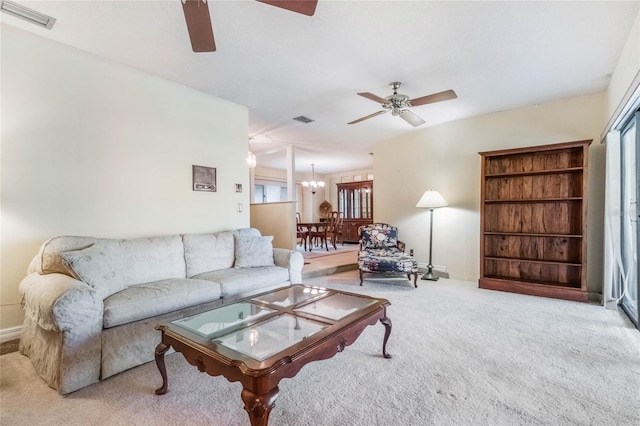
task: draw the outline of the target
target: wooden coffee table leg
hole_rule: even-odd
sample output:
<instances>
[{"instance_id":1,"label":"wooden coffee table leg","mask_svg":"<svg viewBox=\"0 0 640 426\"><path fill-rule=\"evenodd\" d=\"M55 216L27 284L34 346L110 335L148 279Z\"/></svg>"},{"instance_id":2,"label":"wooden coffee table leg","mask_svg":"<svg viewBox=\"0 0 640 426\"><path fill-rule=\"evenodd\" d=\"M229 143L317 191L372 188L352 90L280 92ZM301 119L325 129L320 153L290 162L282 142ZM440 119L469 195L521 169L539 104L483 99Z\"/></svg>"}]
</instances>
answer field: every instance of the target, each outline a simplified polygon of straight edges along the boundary
<instances>
[{"instance_id":1,"label":"wooden coffee table leg","mask_svg":"<svg viewBox=\"0 0 640 426\"><path fill-rule=\"evenodd\" d=\"M243 389L241 395L243 401L245 405L245 409L249 415L251 424L253 426L267 426L269 414L274 406L280 389L277 386L265 394L258 395L246 389Z\"/></svg>"},{"instance_id":2,"label":"wooden coffee table leg","mask_svg":"<svg viewBox=\"0 0 640 426\"><path fill-rule=\"evenodd\" d=\"M155 358L156 364L159 370L163 380L163 383L161 387L155 390L155 392L158 396L166 393L168 389L168 383L164 356L166 352L170 347L170 345L167 345L161 342L157 346L155 350Z\"/></svg>"},{"instance_id":3,"label":"wooden coffee table leg","mask_svg":"<svg viewBox=\"0 0 640 426\"><path fill-rule=\"evenodd\" d=\"M380 321L385 327L385 333L383 343L383 354L384 358L388 358L386 359L392 358L391 354L387 353L386 349L386 345L391 332L392 323L391 322L390 318L386 317L384 317L380 319Z\"/></svg>"}]
</instances>

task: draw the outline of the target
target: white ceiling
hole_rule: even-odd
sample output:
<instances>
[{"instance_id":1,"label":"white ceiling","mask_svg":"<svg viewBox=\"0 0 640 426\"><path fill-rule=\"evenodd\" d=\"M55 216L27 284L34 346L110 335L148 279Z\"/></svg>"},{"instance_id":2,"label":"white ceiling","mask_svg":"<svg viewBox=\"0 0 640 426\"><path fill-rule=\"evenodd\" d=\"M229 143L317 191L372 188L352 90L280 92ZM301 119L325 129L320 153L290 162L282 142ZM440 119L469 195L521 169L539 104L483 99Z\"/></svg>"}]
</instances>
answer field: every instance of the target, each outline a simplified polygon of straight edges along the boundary
<instances>
[{"instance_id":1,"label":"white ceiling","mask_svg":"<svg viewBox=\"0 0 640 426\"><path fill-rule=\"evenodd\" d=\"M180 1L15 1L58 19L52 30L42 29L3 13L1 21L109 59L249 107L251 149L258 155L258 166L286 168L284 146L295 145L296 170L309 171L313 162L317 173L324 174L372 167L371 151L374 143L443 122L605 90L639 7L638 1L567 2L521 1L352 1L320 0L313 18L249 0L210 0L209 6L218 51L211 53L192 53ZM345 123L382 109L376 103L355 94L368 91L384 98L392 93L387 83L402 81L400 92L414 98L449 89L457 91L458 99L413 108L427 122L417 129L389 113L350 126ZM312 124L301 124L291 119L302 114L315 120Z\"/></svg>"}]
</instances>

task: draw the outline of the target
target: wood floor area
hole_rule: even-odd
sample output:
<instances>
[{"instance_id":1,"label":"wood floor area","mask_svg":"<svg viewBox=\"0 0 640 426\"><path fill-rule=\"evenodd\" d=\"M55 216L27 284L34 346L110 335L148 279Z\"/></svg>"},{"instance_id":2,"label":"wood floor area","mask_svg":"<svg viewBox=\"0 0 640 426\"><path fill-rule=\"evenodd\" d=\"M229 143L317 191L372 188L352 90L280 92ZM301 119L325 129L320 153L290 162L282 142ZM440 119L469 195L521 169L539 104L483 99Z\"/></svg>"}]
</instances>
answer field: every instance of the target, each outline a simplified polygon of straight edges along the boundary
<instances>
[{"instance_id":1,"label":"wood floor area","mask_svg":"<svg viewBox=\"0 0 640 426\"><path fill-rule=\"evenodd\" d=\"M302 276L303 280L309 278L357 269L357 251L350 251L342 253L332 254L325 256L306 259L302 272Z\"/></svg>"},{"instance_id":2,"label":"wood floor area","mask_svg":"<svg viewBox=\"0 0 640 426\"><path fill-rule=\"evenodd\" d=\"M19 338L15 340L11 340L6 342L0 343L0 355L3 355L9 353L18 351L19 342Z\"/></svg>"}]
</instances>

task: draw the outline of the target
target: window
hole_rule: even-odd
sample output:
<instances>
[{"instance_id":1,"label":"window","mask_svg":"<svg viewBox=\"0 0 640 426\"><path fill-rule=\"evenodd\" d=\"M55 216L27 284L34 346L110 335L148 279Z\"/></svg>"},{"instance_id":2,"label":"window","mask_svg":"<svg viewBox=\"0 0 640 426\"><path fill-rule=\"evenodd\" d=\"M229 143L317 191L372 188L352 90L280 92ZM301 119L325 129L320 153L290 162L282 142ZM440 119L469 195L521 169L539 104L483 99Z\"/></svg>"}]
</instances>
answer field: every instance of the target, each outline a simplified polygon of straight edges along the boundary
<instances>
[{"instance_id":1,"label":"window","mask_svg":"<svg viewBox=\"0 0 640 426\"><path fill-rule=\"evenodd\" d=\"M285 182L256 181L254 189L254 203L263 203L287 201L288 196L287 185Z\"/></svg>"}]
</instances>

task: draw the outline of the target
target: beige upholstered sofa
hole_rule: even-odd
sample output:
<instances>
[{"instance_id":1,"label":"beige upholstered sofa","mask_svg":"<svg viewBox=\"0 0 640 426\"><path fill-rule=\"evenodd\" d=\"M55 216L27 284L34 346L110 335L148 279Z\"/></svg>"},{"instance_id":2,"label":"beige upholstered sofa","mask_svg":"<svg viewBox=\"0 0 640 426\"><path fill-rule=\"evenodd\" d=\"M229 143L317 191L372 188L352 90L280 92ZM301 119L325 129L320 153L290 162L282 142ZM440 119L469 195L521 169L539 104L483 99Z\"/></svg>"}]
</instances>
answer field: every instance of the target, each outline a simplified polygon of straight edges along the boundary
<instances>
[{"instance_id":1,"label":"beige upholstered sofa","mask_svg":"<svg viewBox=\"0 0 640 426\"><path fill-rule=\"evenodd\" d=\"M154 329L158 323L181 318L207 306L214 307L233 296L301 282L302 255L294 251L272 248L271 237L263 237L257 229L247 228L233 232L175 235L162 237L121 240L66 236L57 237L45 242L30 264L28 275L20 284L25 316L19 351L30 358L38 374L53 388L64 395L128 369L153 360L155 346L159 343L160 333Z\"/></svg>"}]
</instances>

